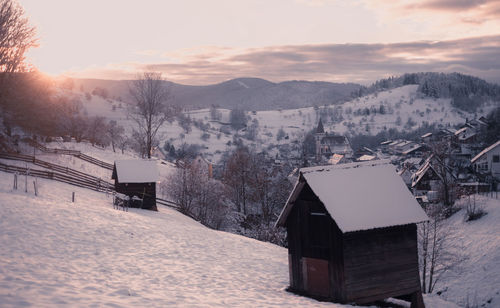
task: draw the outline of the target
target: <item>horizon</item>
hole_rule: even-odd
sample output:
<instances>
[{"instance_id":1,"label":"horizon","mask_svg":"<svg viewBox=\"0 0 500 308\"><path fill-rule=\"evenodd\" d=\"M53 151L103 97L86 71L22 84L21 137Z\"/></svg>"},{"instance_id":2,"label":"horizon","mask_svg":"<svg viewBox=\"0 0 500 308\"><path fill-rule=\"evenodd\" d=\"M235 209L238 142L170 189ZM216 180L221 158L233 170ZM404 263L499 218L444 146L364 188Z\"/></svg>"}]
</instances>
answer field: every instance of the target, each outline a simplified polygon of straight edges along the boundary
<instances>
[{"instance_id":1,"label":"horizon","mask_svg":"<svg viewBox=\"0 0 500 308\"><path fill-rule=\"evenodd\" d=\"M210 85L245 76L276 82L295 80L369 84L379 79L415 72L456 72L481 78L489 82L500 83L500 36L500 1L403 0L396 3L359 0L346 3L338 0L253 1L245 0L234 2L219 0L208 2L198 0L157 2L153 1L140 2L111 0L103 3L96 0L83 2L19 0L30 23L36 27L40 46L27 52L27 61L47 75L92 79L117 80L131 79L142 71L160 71L166 80L185 85Z\"/></svg>"}]
</instances>

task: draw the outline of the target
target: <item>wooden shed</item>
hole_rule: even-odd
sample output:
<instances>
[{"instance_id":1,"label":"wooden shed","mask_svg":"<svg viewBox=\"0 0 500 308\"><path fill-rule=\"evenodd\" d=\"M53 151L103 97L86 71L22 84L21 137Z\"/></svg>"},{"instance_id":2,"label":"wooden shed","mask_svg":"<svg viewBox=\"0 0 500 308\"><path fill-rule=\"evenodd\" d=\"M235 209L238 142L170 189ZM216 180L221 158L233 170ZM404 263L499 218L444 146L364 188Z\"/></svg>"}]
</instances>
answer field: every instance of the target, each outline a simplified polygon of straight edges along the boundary
<instances>
[{"instance_id":1,"label":"wooden shed","mask_svg":"<svg viewBox=\"0 0 500 308\"><path fill-rule=\"evenodd\" d=\"M132 202L131 206L156 211L156 183L159 179L157 166L155 161L135 159L136 160L119 160L115 161L112 176L115 181L115 188L116 192L129 196L131 198L134 196L138 197L143 200L139 202Z\"/></svg>"},{"instance_id":2,"label":"wooden shed","mask_svg":"<svg viewBox=\"0 0 500 308\"><path fill-rule=\"evenodd\" d=\"M352 303L363 304L391 297L404 297L412 301L412 307L424 307L420 286L417 246L417 224L428 220L427 216L396 172L395 167L387 161L378 161L305 168L301 169L299 178L275 225L287 227L289 256L290 290L300 294L341 303Z\"/></svg>"}]
</instances>

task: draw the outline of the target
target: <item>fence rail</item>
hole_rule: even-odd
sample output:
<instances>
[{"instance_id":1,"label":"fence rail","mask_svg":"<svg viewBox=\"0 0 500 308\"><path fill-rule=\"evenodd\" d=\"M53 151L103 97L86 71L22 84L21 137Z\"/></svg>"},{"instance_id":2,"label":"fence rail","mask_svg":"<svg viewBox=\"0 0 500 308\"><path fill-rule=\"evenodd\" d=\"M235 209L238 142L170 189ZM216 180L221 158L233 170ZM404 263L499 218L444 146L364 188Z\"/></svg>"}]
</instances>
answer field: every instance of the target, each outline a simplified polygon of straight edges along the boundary
<instances>
[{"instance_id":1,"label":"fence rail","mask_svg":"<svg viewBox=\"0 0 500 308\"><path fill-rule=\"evenodd\" d=\"M80 187L102 192L116 191L114 185L99 178L70 168L43 161L29 155L5 153L0 153L0 158L20 161L29 162L34 164L51 170L51 171L22 167L5 164L0 161L0 171L12 173L25 174L36 177L41 178L58 181ZM179 206L174 202L160 198L156 198L157 205L158 204L166 206L179 210Z\"/></svg>"},{"instance_id":2,"label":"fence rail","mask_svg":"<svg viewBox=\"0 0 500 308\"><path fill-rule=\"evenodd\" d=\"M99 186L102 186L106 189L111 190L115 188L113 184L94 176L66 167L65 167L38 159L34 156L20 154L4 153L0 153L0 158L14 160L22 161L32 163L38 166L42 167L70 176L79 180L95 183Z\"/></svg>"},{"instance_id":3,"label":"fence rail","mask_svg":"<svg viewBox=\"0 0 500 308\"><path fill-rule=\"evenodd\" d=\"M88 155L84 154L80 151L63 149L52 148L48 148L41 144L35 141L30 139L28 143L41 151L45 153L59 154L66 155L71 155L78 158L101 167L111 170L113 170L113 165L95 158Z\"/></svg>"},{"instance_id":4,"label":"fence rail","mask_svg":"<svg viewBox=\"0 0 500 308\"><path fill-rule=\"evenodd\" d=\"M61 182L84 188L92 189L93 190L103 192L114 190L114 188L106 185L102 185L102 182L97 181L91 181L87 179L74 177L69 175L63 174L57 172L34 169L28 168L9 165L0 162L0 171L3 171L11 173L25 174L31 176L47 179L54 180Z\"/></svg>"}]
</instances>

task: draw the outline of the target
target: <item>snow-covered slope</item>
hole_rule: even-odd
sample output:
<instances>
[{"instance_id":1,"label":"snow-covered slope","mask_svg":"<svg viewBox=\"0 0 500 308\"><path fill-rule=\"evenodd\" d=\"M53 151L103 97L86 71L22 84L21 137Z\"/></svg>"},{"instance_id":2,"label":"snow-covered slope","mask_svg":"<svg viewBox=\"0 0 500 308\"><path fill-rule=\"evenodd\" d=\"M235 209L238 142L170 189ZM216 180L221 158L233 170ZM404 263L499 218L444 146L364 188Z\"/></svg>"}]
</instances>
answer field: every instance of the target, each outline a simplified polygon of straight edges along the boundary
<instances>
[{"instance_id":1,"label":"snow-covered slope","mask_svg":"<svg viewBox=\"0 0 500 308\"><path fill-rule=\"evenodd\" d=\"M214 306L225 307L265 307L278 306L341 307L290 294L284 290L288 283L287 251L283 248L232 234L210 230L194 221L171 209L161 207L159 212L132 209L127 212L112 209L111 197L64 184L39 180L39 196L35 197L31 191L26 195L23 189L12 192L12 175L0 173L0 282L0 307L31 306L37 307L60 306L113 306L156 307L179 306L202 307ZM71 203L71 191L76 191L76 203Z\"/></svg>"},{"instance_id":2,"label":"snow-covered slope","mask_svg":"<svg viewBox=\"0 0 500 308\"><path fill-rule=\"evenodd\" d=\"M500 199L483 196L471 197L471 202L476 202L478 207L483 207L487 214L478 220L468 222L464 221L465 210L461 210L448 219L447 225L449 225L451 245L463 247L461 258L463 261L455 266L452 271L445 273L436 286L435 292L442 292L441 297L457 303L462 306L477 307L500 307ZM458 201L456 205L464 207L469 201L468 197Z\"/></svg>"},{"instance_id":3,"label":"snow-covered slope","mask_svg":"<svg viewBox=\"0 0 500 308\"><path fill-rule=\"evenodd\" d=\"M286 144L295 139L303 140L304 134L316 127L321 116L326 131L341 134L354 135L359 134L374 135L382 131L393 128L401 131L410 131L418 128L426 124L445 127L463 124L465 120L485 115L496 106L498 102L487 104L475 114L468 113L453 107L450 99L421 98L417 91L418 85L409 85L355 99L340 105L331 105L292 109L247 112L248 119L247 126L256 128L256 135L253 141L243 140L248 145L252 145L259 149L265 149L274 144ZM217 161L219 157L218 153L224 151L233 140L233 136L236 132L223 123L229 122L229 109L219 109L221 117L219 121L211 121L209 108L184 112L192 119L207 123L211 126L204 131L192 125L189 131L184 130L176 120L165 125L160 131L161 147L167 140L177 148L184 143L200 145L203 152ZM99 115L115 120L130 132L134 124L127 117L123 103L92 96L91 101L82 100L89 115ZM288 139L277 140L278 133L281 129L288 135ZM220 133L221 128L228 133ZM247 133L239 131L240 136Z\"/></svg>"},{"instance_id":4,"label":"snow-covered slope","mask_svg":"<svg viewBox=\"0 0 500 308\"><path fill-rule=\"evenodd\" d=\"M287 249L233 234L211 230L171 209L162 206L157 213L133 208L128 212L112 209L111 196L60 183L38 179L39 196L35 197L31 189L26 194L22 183L19 190L12 191L12 174L0 173L0 307L34 306L39 307L78 307L101 306L126 307L167 307L171 306L196 307L347 307L343 305L320 302L286 292L288 281L288 264ZM424 298L428 307L457 307L434 296L429 296ZM71 202L71 193L76 192L76 203Z\"/></svg>"}]
</instances>

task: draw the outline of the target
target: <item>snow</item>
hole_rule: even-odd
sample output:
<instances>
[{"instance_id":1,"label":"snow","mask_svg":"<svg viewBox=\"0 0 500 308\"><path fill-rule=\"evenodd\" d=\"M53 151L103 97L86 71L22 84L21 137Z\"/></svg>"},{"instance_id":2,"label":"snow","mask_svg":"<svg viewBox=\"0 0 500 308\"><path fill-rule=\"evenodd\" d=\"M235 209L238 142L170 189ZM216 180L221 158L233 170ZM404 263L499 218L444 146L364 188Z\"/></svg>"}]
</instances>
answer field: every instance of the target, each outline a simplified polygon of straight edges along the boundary
<instances>
[{"instance_id":1,"label":"snow","mask_svg":"<svg viewBox=\"0 0 500 308\"><path fill-rule=\"evenodd\" d=\"M376 156L372 155L367 155L365 154L358 158L358 161L368 161L376 159Z\"/></svg>"},{"instance_id":2,"label":"snow","mask_svg":"<svg viewBox=\"0 0 500 308\"><path fill-rule=\"evenodd\" d=\"M117 174L118 182L123 183L142 183L155 182L159 180L158 170L157 166L156 161L150 160L128 159L130 160L119 160L115 161L115 163Z\"/></svg>"},{"instance_id":3,"label":"snow","mask_svg":"<svg viewBox=\"0 0 500 308\"><path fill-rule=\"evenodd\" d=\"M271 110L246 113L249 118L248 125L258 122L258 132L255 140L242 139L246 145L257 150L266 150L271 156L279 153L272 145L281 144L275 139L280 128L285 132L289 139L280 143L288 142L298 139L303 140L305 134L317 126L320 113L331 113L336 108L340 108L343 120L332 121L331 116L326 116L323 120L325 131L343 135L369 134L373 135L391 128L408 131L416 129L426 123L431 124L435 123L441 128L463 124L466 118L473 118L477 115L453 108L450 99L421 98L417 92L418 85L407 85L402 87L351 100L342 104L285 110ZM229 129L227 125L222 124L229 122L229 109L218 109L222 116L220 121L211 121L209 108L183 112L192 119L210 124L210 128L203 131L193 125L189 131L185 131L177 121L166 123L159 131L161 147L167 141L178 149L183 143L200 145L204 156L217 163L221 157L221 153L230 148L236 131ZM125 106L118 106L127 104L110 99L105 100L93 95L90 101L83 100L85 108L90 116L95 115L104 116L115 121L124 127L127 133L131 133L134 124L127 116ZM360 110L373 109L379 110L382 105L386 112L367 115L355 112ZM480 114L486 114L494 108L495 104L483 106ZM226 134L220 130L228 130ZM114 111L112 105L117 106Z\"/></svg>"},{"instance_id":4,"label":"snow","mask_svg":"<svg viewBox=\"0 0 500 308\"><path fill-rule=\"evenodd\" d=\"M497 141L497 142L490 146L486 148L474 157L471 161L471 163L473 163L479 159L482 156L493 149L500 145L500 140Z\"/></svg>"},{"instance_id":5,"label":"snow","mask_svg":"<svg viewBox=\"0 0 500 308\"><path fill-rule=\"evenodd\" d=\"M465 307L468 303L471 308L475 303L477 307L500 307L500 194L494 194L490 197L477 195L470 196L470 202L476 202L477 206L482 207L487 214L479 219L472 221L464 221L465 209L460 210L447 220L447 225L452 232L451 244L462 248L464 260L451 271L445 273L441 279L436 285L435 292L442 292L441 298L453 302ZM469 200L468 196L456 202L457 207L465 207Z\"/></svg>"},{"instance_id":6,"label":"snow","mask_svg":"<svg viewBox=\"0 0 500 308\"><path fill-rule=\"evenodd\" d=\"M26 195L23 189L12 191L12 174L0 173L0 261L0 307L32 306L41 307L67 306L76 307L103 306L126 307L157 307L178 306L201 307L343 307L347 306L320 302L286 292L288 284L288 264L287 249L233 234L211 230L173 210L163 207L157 212L134 209L125 212L113 209L110 196L51 181L39 180L39 196L35 197L31 191ZM76 191L76 203L71 203L71 191Z\"/></svg>"},{"instance_id":7,"label":"snow","mask_svg":"<svg viewBox=\"0 0 500 308\"><path fill-rule=\"evenodd\" d=\"M24 193L24 181L20 181L20 190L12 191L12 174L0 172L0 261L0 307L34 306L39 307L88 307L92 306L135 307L155 307L178 306L203 307L352 307L347 305L320 302L286 292L288 284L288 256L285 248L236 235L212 230L169 208L160 207L158 213L133 208L126 212L113 209L111 196L53 181L38 179L38 197L34 196L32 188L28 185L28 193ZM461 211L450 219L457 226L465 225L458 239L471 247L466 249L469 258L459 274L451 273L439 283L438 287L447 286L442 295L423 295L427 308L454 308L459 306L444 299L463 303L462 299L477 294L479 304L493 298L489 307L495 307L500 301L495 293L500 282L500 242L500 204L496 198L486 204L487 215L475 222L465 223ZM75 203L71 202L72 191L76 196ZM28 177L29 184L34 178ZM406 302L402 307L410 307Z\"/></svg>"},{"instance_id":8,"label":"snow","mask_svg":"<svg viewBox=\"0 0 500 308\"><path fill-rule=\"evenodd\" d=\"M328 212L335 221L342 232L349 232L422 222L429 219L410 192L392 164L385 160L360 163L353 163L334 166L325 166L306 168L301 169L302 174L311 188L325 206Z\"/></svg>"}]
</instances>

